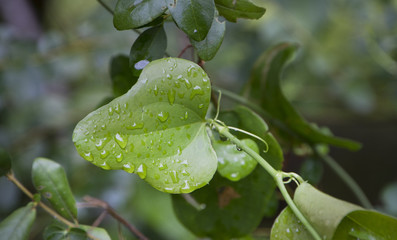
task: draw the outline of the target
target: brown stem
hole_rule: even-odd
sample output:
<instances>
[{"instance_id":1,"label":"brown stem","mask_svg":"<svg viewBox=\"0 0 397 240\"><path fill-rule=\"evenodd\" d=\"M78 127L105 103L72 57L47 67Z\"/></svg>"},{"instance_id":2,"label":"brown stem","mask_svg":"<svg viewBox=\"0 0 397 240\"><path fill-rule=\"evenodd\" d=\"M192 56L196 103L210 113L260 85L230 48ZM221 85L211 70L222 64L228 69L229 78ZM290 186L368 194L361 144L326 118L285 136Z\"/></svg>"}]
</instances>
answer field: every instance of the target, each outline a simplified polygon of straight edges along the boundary
<instances>
[{"instance_id":1,"label":"brown stem","mask_svg":"<svg viewBox=\"0 0 397 240\"><path fill-rule=\"evenodd\" d=\"M192 46L193 45L189 44L184 48L182 50L177 57L179 58L185 53L187 49L191 48Z\"/></svg>"}]
</instances>

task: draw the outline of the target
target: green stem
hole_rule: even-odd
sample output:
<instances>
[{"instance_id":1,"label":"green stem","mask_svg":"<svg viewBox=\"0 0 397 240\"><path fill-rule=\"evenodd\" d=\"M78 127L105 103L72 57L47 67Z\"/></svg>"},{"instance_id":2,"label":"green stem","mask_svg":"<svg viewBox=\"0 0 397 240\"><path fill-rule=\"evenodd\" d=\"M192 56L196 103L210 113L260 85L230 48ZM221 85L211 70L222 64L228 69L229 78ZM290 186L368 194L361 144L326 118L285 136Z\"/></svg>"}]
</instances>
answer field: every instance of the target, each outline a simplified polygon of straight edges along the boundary
<instances>
[{"instance_id":1,"label":"green stem","mask_svg":"<svg viewBox=\"0 0 397 240\"><path fill-rule=\"evenodd\" d=\"M307 220L297 207L288 193L284 185L283 178L286 176L290 176L294 175L290 173L285 173L281 171L275 169L265 160L258 154L242 142L229 132L228 128L219 124L214 121L210 122L220 134L227 138L238 147L240 148L254 159L272 176L276 183L281 193L289 206L297 217L304 225L312 235L315 240L321 240L320 236ZM298 181L303 181L299 176Z\"/></svg>"}]
</instances>

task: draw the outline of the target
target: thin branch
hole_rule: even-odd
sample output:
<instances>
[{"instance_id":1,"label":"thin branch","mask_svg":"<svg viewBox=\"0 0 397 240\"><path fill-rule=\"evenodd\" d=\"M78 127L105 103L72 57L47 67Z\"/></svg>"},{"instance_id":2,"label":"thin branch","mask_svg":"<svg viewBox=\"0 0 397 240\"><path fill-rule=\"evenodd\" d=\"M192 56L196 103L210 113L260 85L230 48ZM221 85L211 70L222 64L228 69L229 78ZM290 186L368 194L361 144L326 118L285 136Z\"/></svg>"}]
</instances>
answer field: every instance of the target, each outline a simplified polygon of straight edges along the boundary
<instances>
[{"instance_id":1,"label":"thin branch","mask_svg":"<svg viewBox=\"0 0 397 240\"><path fill-rule=\"evenodd\" d=\"M184 48L183 48L177 57L179 58L185 53L187 49L191 48L192 46L193 45L189 44Z\"/></svg>"},{"instance_id":2,"label":"thin branch","mask_svg":"<svg viewBox=\"0 0 397 240\"><path fill-rule=\"evenodd\" d=\"M94 222L92 225L94 227L98 227L102 222L107 215L108 214L106 210L104 210L98 217Z\"/></svg>"}]
</instances>

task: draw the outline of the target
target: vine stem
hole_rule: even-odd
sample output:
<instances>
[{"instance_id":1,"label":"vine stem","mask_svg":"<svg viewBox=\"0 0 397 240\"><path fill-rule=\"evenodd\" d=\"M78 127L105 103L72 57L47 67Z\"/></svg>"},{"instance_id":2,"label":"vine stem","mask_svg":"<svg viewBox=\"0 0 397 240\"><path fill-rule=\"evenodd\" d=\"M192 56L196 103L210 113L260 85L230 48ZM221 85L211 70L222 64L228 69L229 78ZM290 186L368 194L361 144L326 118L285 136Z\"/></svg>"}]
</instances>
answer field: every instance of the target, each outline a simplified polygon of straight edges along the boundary
<instances>
[{"instance_id":1,"label":"vine stem","mask_svg":"<svg viewBox=\"0 0 397 240\"><path fill-rule=\"evenodd\" d=\"M253 150L234 136L234 135L230 133L228 128L219 124L213 120L209 120L211 125L222 135L227 138L233 143L253 158L272 176L276 183L276 184L287 203L296 216L302 223L316 240L321 240L320 236L304 216L300 211L293 201L291 197L288 193L286 189L283 181L284 177L296 177L298 181L304 181L297 174L293 173L287 173L274 169L269 163Z\"/></svg>"}]
</instances>

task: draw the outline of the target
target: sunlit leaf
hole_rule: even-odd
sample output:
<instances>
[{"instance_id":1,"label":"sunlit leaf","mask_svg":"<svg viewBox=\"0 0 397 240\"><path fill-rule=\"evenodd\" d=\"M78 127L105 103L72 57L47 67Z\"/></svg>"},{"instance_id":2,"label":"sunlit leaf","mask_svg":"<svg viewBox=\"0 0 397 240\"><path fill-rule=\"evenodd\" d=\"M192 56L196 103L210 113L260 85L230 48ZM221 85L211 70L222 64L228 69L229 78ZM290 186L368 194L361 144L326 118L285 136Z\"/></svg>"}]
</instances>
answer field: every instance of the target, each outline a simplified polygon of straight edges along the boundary
<instances>
[{"instance_id":1,"label":"sunlit leaf","mask_svg":"<svg viewBox=\"0 0 397 240\"><path fill-rule=\"evenodd\" d=\"M150 61L161 58L163 57L167 46L167 40L165 32L162 25L156 27L150 28L145 31L137 38L132 46L130 51L130 55L129 64L134 76L138 77L142 70Z\"/></svg>"},{"instance_id":2,"label":"sunlit leaf","mask_svg":"<svg viewBox=\"0 0 397 240\"><path fill-rule=\"evenodd\" d=\"M119 30L123 30L137 28L141 27L148 24L164 13L167 8L165 1L157 0L118 0L115 8L113 22L114 26Z\"/></svg>"},{"instance_id":3,"label":"sunlit leaf","mask_svg":"<svg viewBox=\"0 0 397 240\"><path fill-rule=\"evenodd\" d=\"M215 10L214 0L186 0L180 1L168 0L164 0L167 2L167 6L174 20L180 29L186 33L190 38L196 41L200 41L204 40L208 33L211 27L214 18Z\"/></svg>"},{"instance_id":4,"label":"sunlit leaf","mask_svg":"<svg viewBox=\"0 0 397 240\"><path fill-rule=\"evenodd\" d=\"M42 158L36 158L33 163L32 170L32 178L36 189L40 193L50 202L54 209L64 217L68 219L75 219L77 216L77 212L76 203L68 182L65 171L61 165L55 162L48 159Z\"/></svg>"},{"instance_id":5,"label":"sunlit leaf","mask_svg":"<svg viewBox=\"0 0 397 240\"><path fill-rule=\"evenodd\" d=\"M111 60L110 72L112 83L113 93L115 97L122 95L128 91L136 82L138 78L133 75L129 65L129 57L124 55L120 55L113 57ZM107 101L106 104L108 103Z\"/></svg>"},{"instance_id":6,"label":"sunlit leaf","mask_svg":"<svg viewBox=\"0 0 397 240\"><path fill-rule=\"evenodd\" d=\"M292 44L284 43L275 46L261 56L257 61L252 71L250 80L245 91L245 95L253 101L258 102L267 113L270 121L286 134L291 137L297 138L308 143L313 144L323 143L346 148L352 150L356 150L360 148L360 144L350 140L335 137L324 133L307 122L301 117L284 95L280 86L280 77L283 67L293 55L298 46Z\"/></svg>"},{"instance_id":7,"label":"sunlit leaf","mask_svg":"<svg viewBox=\"0 0 397 240\"><path fill-rule=\"evenodd\" d=\"M208 183L216 170L217 160L215 153L211 146L206 130L205 116L209 105L211 86L207 75L197 64L183 59L168 58L154 61L147 65L142 72L136 84L124 95L93 112L79 122L74 131L73 140L79 153L83 158L104 169L121 169L131 173L135 173L159 190L172 193L189 192L201 187Z\"/></svg>"},{"instance_id":8,"label":"sunlit leaf","mask_svg":"<svg viewBox=\"0 0 397 240\"><path fill-rule=\"evenodd\" d=\"M272 227L270 239L273 240L312 240L313 238L309 231L307 231L306 227L301 223L290 208L291 207L286 207L279 215L276 219Z\"/></svg>"},{"instance_id":9,"label":"sunlit leaf","mask_svg":"<svg viewBox=\"0 0 397 240\"><path fill-rule=\"evenodd\" d=\"M36 215L36 208L32 202L27 205L16 210L7 217L0 222L0 227L1 239L14 240L23 240L28 239L31 227L35 219Z\"/></svg>"},{"instance_id":10,"label":"sunlit leaf","mask_svg":"<svg viewBox=\"0 0 397 240\"><path fill-rule=\"evenodd\" d=\"M6 175L11 169L11 159L9 155L4 149L0 147L0 177Z\"/></svg>"},{"instance_id":11,"label":"sunlit leaf","mask_svg":"<svg viewBox=\"0 0 397 240\"><path fill-rule=\"evenodd\" d=\"M253 4L251 0L215 0L216 7L218 10L221 16L225 17L228 21L232 22L236 22L238 17L239 18L254 19L258 19L263 16L264 12L265 14L266 9L257 6Z\"/></svg>"}]
</instances>

